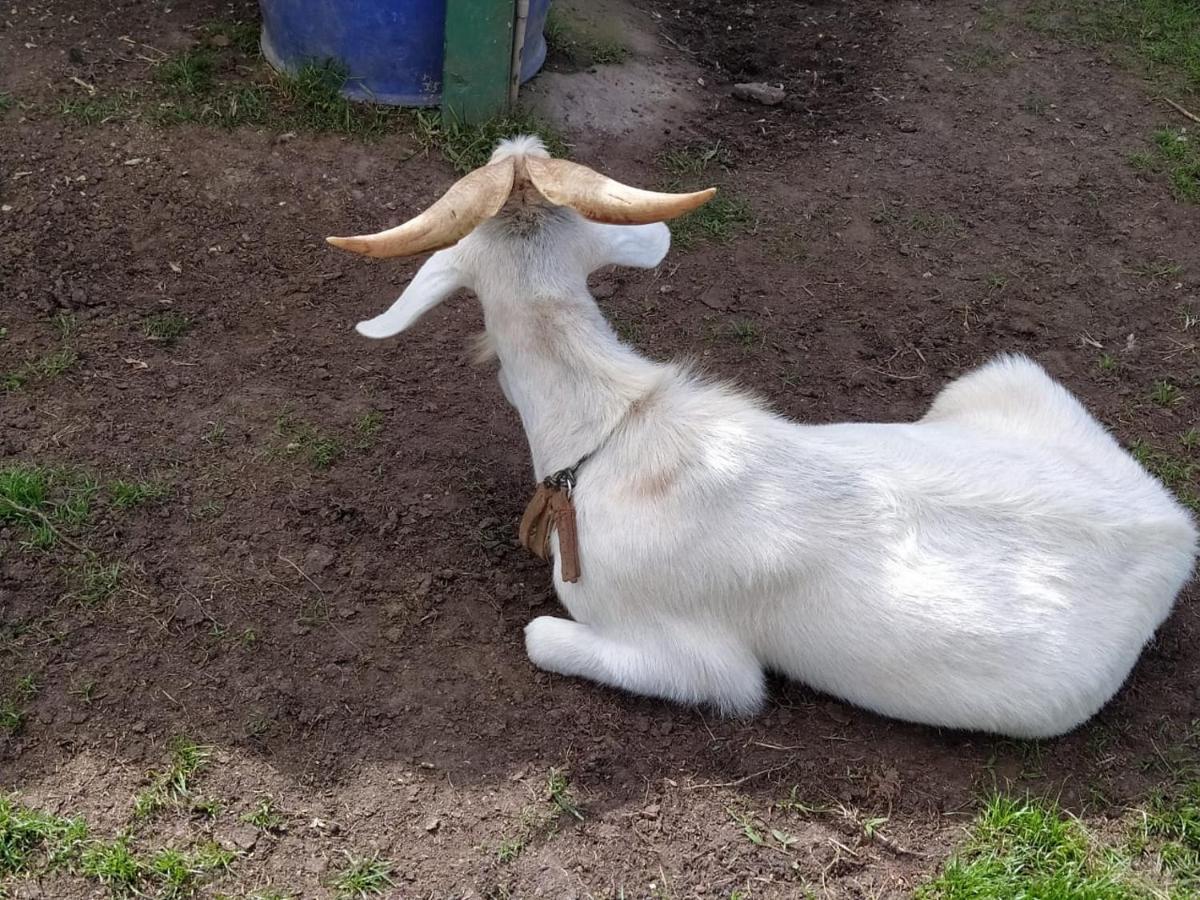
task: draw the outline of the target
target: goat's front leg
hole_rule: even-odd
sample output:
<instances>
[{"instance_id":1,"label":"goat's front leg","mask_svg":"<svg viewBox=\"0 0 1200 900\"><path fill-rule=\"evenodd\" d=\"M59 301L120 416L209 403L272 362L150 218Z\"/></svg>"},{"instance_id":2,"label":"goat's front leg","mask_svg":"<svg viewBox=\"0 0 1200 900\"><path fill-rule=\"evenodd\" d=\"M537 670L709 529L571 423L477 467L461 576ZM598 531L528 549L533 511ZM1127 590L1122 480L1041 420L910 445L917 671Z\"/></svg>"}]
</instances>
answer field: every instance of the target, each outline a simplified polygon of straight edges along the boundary
<instances>
[{"instance_id":1,"label":"goat's front leg","mask_svg":"<svg viewBox=\"0 0 1200 900\"><path fill-rule=\"evenodd\" d=\"M525 627L526 650L531 661L539 668L565 675L582 677L635 693L688 703L712 705L724 714L747 715L757 712L764 702L765 688L761 666L749 652L718 639L698 639L673 634L605 636L590 626L568 619L541 615Z\"/></svg>"}]
</instances>

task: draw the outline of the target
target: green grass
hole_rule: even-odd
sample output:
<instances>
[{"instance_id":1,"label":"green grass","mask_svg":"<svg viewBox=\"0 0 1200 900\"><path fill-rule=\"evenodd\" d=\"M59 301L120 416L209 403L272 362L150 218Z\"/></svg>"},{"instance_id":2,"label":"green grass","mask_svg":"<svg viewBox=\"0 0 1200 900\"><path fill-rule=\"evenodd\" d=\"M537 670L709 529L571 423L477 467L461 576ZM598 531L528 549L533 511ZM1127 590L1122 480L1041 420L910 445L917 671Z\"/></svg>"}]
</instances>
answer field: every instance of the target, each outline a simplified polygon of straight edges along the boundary
<instances>
[{"instance_id":1,"label":"green grass","mask_svg":"<svg viewBox=\"0 0 1200 900\"><path fill-rule=\"evenodd\" d=\"M100 605L113 597L120 588L123 567L120 562L106 563L94 554L88 554L81 565L74 568L73 575L78 587L69 595L75 602L88 607Z\"/></svg>"},{"instance_id":2,"label":"green grass","mask_svg":"<svg viewBox=\"0 0 1200 900\"><path fill-rule=\"evenodd\" d=\"M1105 352L1100 354L1097 364L1099 369L1106 374L1110 374L1117 371L1120 367L1120 363L1118 359L1110 353Z\"/></svg>"},{"instance_id":3,"label":"green grass","mask_svg":"<svg viewBox=\"0 0 1200 900\"><path fill-rule=\"evenodd\" d=\"M10 694L0 701L0 728L13 734L19 733L23 728L25 721L25 705L36 695L38 687L36 677L32 675L27 675L19 679Z\"/></svg>"},{"instance_id":4,"label":"green grass","mask_svg":"<svg viewBox=\"0 0 1200 900\"><path fill-rule=\"evenodd\" d=\"M1081 823L1063 813L1053 801L997 795L988 798L963 844L935 878L917 890L919 900L1075 900L1129 900L1151 896L1106 849L1098 845Z\"/></svg>"},{"instance_id":5,"label":"green grass","mask_svg":"<svg viewBox=\"0 0 1200 900\"><path fill-rule=\"evenodd\" d=\"M215 73L217 66L217 58L213 52L204 48L186 50L167 59L159 65L155 72L157 79L172 92L187 96L201 96L210 93L215 84Z\"/></svg>"},{"instance_id":6,"label":"green grass","mask_svg":"<svg viewBox=\"0 0 1200 900\"><path fill-rule=\"evenodd\" d=\"M387 888L394 886L392 879L393 865L389 860L383 859L377 853L368 858L356 858L347 854L346 865L337 872L332 882L338 900L362 900L370 897L383 895Z\"/></svg>"},{"instance_id":7,"label":"green grass","mask_svg":"<svg viewBox=\"0 0 1200 900\"><path fill-rule=\"evenodd\" d=\"M375 410L371 410L362 414L354 421L353 428L356 437L355 444L356 449L368 449L376 444L384 422L384 416L382 412Z\"/></svg>"},{"instance_id":8,"label":"green grass","mask_svg":"<svg viewBox=\"0 0 1200 900\"><path fill-rule=\"evenodd\" d=\"M1181 203L1200 204L1200 146L1197 142L1195 133L1185 129L1161 128L1152 133L1151 149L1130 154L1129 163L1139 173L1158 176L1165 179L1175 200Z\"/></svg>"},{"instance_id":9,"label":"green grass","mask_svg":"<svg viewBox=\"0 0 1200 900\"><path fill-rule=\"evenodd\" d=\"M562 812L580 821L584 820L583 814L573 795L567 773L557 768L551 768L547 778L546 790L549 801L553 804Z\"/></svg>"},{"instance_id":10,"label":"green grass","mask_svg":"<svg viewBox=\"0 0 1200 900\"><path fill-rule=\"evenodd\" d=\"M293 77L279 77L276 86L287 120L293 127L309 131L337 133L362 137L378 136L390 130L402 117L397 110L385 107L353 103L339 94L347 79L347 72L334 64L314 64L302 66Z\"/></svg>"},{"instance_id":11,"label":"green grass","mask_svg":"<svg viewBox=\"0 0 1200 900\"><path fill-rule=\"evenodd\" d=\"M58 107L59 114L68 119L82 125L93 126L112 121L122 121L137 114L139 107L139 97L132 92L126 91L118 94L65 98L60 101Z\"/></svg>"},{"instance_id":12,"label":"green grass","mask_svg":"<svg viewBox=\"0 0 1200 900\"><path fill-rule=\"evenodd\" d=\"M218 48L229 47L246 56L257 57L260 53L260 29L258 23L233 20L212 20L202 25L202 32L205 36L207 45Z\"/></svg>"},{"instance_id":13,"label":"green grass","mask_svg":"<svg viewBox=\"0 0 1200 900\"><path fill-rule=\"evenodd\" d=\"M235 852L223 849L218 844L208 842L186 853L172 847L159 850L152 855L145 867L145 874L159 885L159 896L167 900L192 896L201 880L215 873L228 871L238 856Z\"/></svg>"},{"instance_id":14,"label":"green grass","mask_svg":"<svg viewBox=\"0 0 1200 900\"><path fill-rule=\"evenodd\" d=\"M318 470L325 470L332 466L344 453L342 442L336 437L322 431L312 424L285 412L276 421L276 434L286 440L282 453L289 458L297 457L303 459Z\"/></svg>"},{"instance_id":15,"label":"green grass","mask_svg":"<svg viewBox=\"0 0 1200 900\"><path fill-rule=\"evenodd\" d=\"M1160 257L1153 260L1145 260L1132 265L1129 271L1152 280L1159 280L1177 277L1182 273L1182 267L1179 263L1166 258Z\"/></svg>"},{"instance_id":16,"label":"green grass","mask_svg":"<svg viewBox=\"0 0 1200 900\"><path fill-rule=\"evenodd\" d=\"M948 54L949 61L954 65L966 71L972 72L985 71L998 71L1007 67L1011 61L1010 57L1000 49L990 44L982 44Z\"/></svg>"},{"instance_id":17,"label":"green grass","mask_svg":"<svg viewBox=\"0 0 1200 900\"><path fill-rule=\"evenodd\" d=\"M1200 6L1192 0L1040 0L1028 10L1027 21L1034 28L1090 45L1108 45L1119 48L1149 69L1152 75L1169 79L1181 90L1200 91Z\"/></svg>"},{"instance_id":18,"label":"green grass","mask_svg":"<svg viewBox=\"0 0 1200 900\"><path fill-rule=\"evenodd\" d=\"M193 319L175 310L169 310L148 316L143 322L143 333L146 338L168 346L172 345L189 332L193 325Z\"/></svg>"},{"instance_id":19,"label":"green grass","mask_svg":"<svg viewBox=\"0 0 1200 900\"><path fill-rule=\"evenodd\" d=\"M1200 892L1200 782L1192 782L1173 795L1158 793L1152 797L1148 808L1142 815L1135 838L1135 847L1143 853L1151 852L1156 855L1159 866L1180 888Z\"/></svg>"},{"instance_id":20,"label":"green grass","mask_svg":"<svg viewBox=\"0 0 1200 900\"><path fill-rule=\"evenodd\" d=\"M272 833L281 833L286 830L286 820L275 809L273 798L268 796L260 799L253 810L242 817L242 821L248 823L265 832Z\"/></svg>"},{"instance_id":21,"label":"green grass","mask_svg":"<svg viewBox=\"0 0 1200 900\"><path fill-rule=\"evenodd\" d=\"M1132 455L1155 476L1177 495L1181 502L1195 513L1200 514L1200 487L1197 483L1197 478L1200 474L1200 464L1182 454L1157 449L1140 439L1133 442L1129 448ZM1193 429L1180 437L1180 443L1186 451L1194 451L1194 447L1189 445Z\"/></svg>"},{"instance_id":22,"label":"green grass","mask_svg":"<svg viewBox=\"0 0 1200 900\"><path fill-rule=\"evenodd\" d=\"M80 324L73 314L66 312L60 312L52 318L51 323L53 327L61 339L65 341L74 336L80 330Z\"/></svg>"},{"instance_id":23,"label":"green grass","mask_svg":"<svg viewBox=\"0 0 1200 900\"><path fill-rule=\"evenodd\" d=\"M202 30L202 43L165 58L156 66L154 83L144 91L63 99L58 110L63 116L85 125L138 117L160 126L190 123L220 127L267 126L280 131L297 130L339 133L363 138L379 136L410 120L404 112L390 107L350 102L339 93L348 79L345 69L332 63L311 62L289 75L276 73L259 58L257 27L246 22L209 22Z\"/></svg>"},{"instance_id":24,"label":"green grass","mask_svg":"<svg viewBox=\"0 0 1200 900\"><path fill-rule=\"evenodd\" d=\"M742 348L748 350L761 345L764 339L762 332L756 323L746 320L737 320L729 324L727 335L732 340L740 344Z\"/></svg>"},{"instance_id":25,"label":"green grass","mask_svg":"<svg viewBox=\"0 0 1200 900\"><path fill-rule=\"evenodd\" d=\"M6 112L10 109L16 106L16 99L6 92L0 92L0 113Z\"/></svg>"},{"instance_id":26,"label":"green grass","mask_svg":"<svg viewBox=\"0 0 1200 900\"><path fill-rule=\"evenodd\" d=\"M959 229L957 220L952 215L922 210L917 210L910 215L905 223L910 230L921 235L932 236L955 232Z\"/></svg>"},{"instance_id":27,"label":"green grass","mask_svg":"<svg viewBox=\"0 0 1200 900\"><path fill-rule=\"evenodd\" d=\"M193 778L208 762L211 753L208 748L181 737L174 740L171 746L171 763L164 771L151 773L151 785L134 799L134 814L136 818L148 818L190 797Z\"/></svg>"},{"instance_id":28,"label":"green grass","mask_svg":"<svg viewBox=\"0 0 1200 900\"><path fill-rule=\"evenodd\" d=\"M417 111L413 120L417 139L426 151L438 152L451 163L457 172L465 173L486 164L499 140L523 134L536 134L542 139L551 155L557 157L566 155L568 149L560 134L551 126L531 113L518 109L508 114L477 125L463 124L433 111Z\"/></svg>"},{"instance_id":29,"label":"green grass","mask_svg":"<svg viewBox=\"0 0 1200 900\"><path fill-rule=\"evenodd\" d=\"M658 167L677 185L681 180L698 178L715 166L725 170L731 165L732 159L727 149L719 141L713 144L694 144L666 150L657 159Z\"/></svg>"},{"instance_id":30,"label":"green grass","mask_svg":"<svg viewBox=\"0 0 1200 900\"><path fill-rule=\"evenodd\" d=\"M5 390L15 391L21 389L31 382L49 381L57 378L72 368L78 361L78 356L73 350L62 349L33 360L28 360L19 367L6 375L0 376L0 380Z\"/></svg>"},{"instance_id":31,"label":"green grass","mask_svg":"<svg viewBox=\"0 0 1200 900\"><path fill-rule=\"evenodd\" d=\"M629 51L614 34L604 34L605 28L580 19L552 5L547 16L544 31L548 52L563 56L572 66L587 68L596 65L617 64L625 61L629 55Z\"/></svg>"},{"instance_id":32,"label":"green grass","mask_svg":"<svg viewBox=\"0 0 1200 900\"><path fill-rule=\"evenodd\" d=\"M752 220L750 207L746 199L733 195L719 194L710 201L696 210L668 223L671 230L673 241L677 248L687 250L705 242L726 243L748 228Z\"/></svg>"},{"instance_id":33,"label":"green grass","mask_svg":"<svg viewBox=\"0 0 1200 900\"><path fill-rule=\"evenodd\" d=\"M111 499L112 507L119 510L125 510L137 507L150 502L159 501L169 496L171 492L171 486L165 482L157 481L147 481L141 482L118 479L109 483L107 491Z\"/></svg>"},{"instance_id":34,"label":"green grass","mask_svg":"<svg viewBox=\"0 0 1200 900\"><path fill-rule=\"evenodd\" d=\"M121 836L111 842L97 841L87 846L82 852L78 868L80 873L101 882L116 896L127 896L135 893L140 881L145 877L147 870L146 864L129 848L127 836Z\"/></svg>"},{"instance_id":35,"label":"green grass","mask_svg":"<svg viewBox=\"0 0 1200 900\"><path fill-rule=\"evenodd\" d=\"M89 473L65 467L35 466L15 462L0 469L0 523L16 524L25 533L27 546L36 549L49 549L58 543L64 530L69 530L85 523L90 515L92 503L99 489L98 483Z\"/></svg>"},{"instance_id":36,"label":"green grass","mask_svg":"<svg viewBox=\"0 0 1200 900\"><path fill-rule=\"evenodd\" d=\"M1150 394L1150 399L1157 405L1166 409L1172 408L1183 402L1185 398L1178 386L1167 380L1156 380Z\"/></svg>"},{"instance_id":37,"label":"green grass","mask_svg":"<svg viewBox=\"0 0 1200 900\"><path fill-rule=\"evenodd\" d=\"M66 819L23 806L11 797L0 796L0 878L23 874L34 869L39 860L48 868L55 869L61 866L77 853L88 832L86 823L79 819Z\"/></svg>"}]
</instances>

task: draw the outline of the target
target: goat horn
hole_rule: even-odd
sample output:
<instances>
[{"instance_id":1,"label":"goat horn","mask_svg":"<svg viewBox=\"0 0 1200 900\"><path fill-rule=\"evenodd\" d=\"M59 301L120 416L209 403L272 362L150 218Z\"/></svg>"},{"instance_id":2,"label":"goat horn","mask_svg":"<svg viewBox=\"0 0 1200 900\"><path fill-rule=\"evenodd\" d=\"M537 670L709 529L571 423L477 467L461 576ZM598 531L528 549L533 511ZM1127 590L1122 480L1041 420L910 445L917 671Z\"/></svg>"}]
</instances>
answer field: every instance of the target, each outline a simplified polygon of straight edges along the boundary
<instances>
[{"instance_id":1,"label":"goat horn","mask_svg":"<svg viewBox=\"0 0 1200 900\"><path fill-rule=\"evenodd\" d=\"M608 224L628 225L649 224L675 218L700 206L715 196L716 188L685 194L659 193L633 188L602 175L585 166L561 159L526 156L524 162L528 176L539 193L552 203L573 208L587 219Z\"/></svg>"},{"instance_id":2,"label":"goat horn","mask_svg":"<svg viewBox=\"0 0 1200 900\"><path fill-rule=\"evenodd\" d=\"M465 237L478 225L498 212L511 194L514 177L514 163L510 158L477 169L459 180L438 200L421 214L399 226L376 234L351 237L328 237L327 242L341 249L377 258L409 256L452 246Z\"/></svg>"}]
</instances>

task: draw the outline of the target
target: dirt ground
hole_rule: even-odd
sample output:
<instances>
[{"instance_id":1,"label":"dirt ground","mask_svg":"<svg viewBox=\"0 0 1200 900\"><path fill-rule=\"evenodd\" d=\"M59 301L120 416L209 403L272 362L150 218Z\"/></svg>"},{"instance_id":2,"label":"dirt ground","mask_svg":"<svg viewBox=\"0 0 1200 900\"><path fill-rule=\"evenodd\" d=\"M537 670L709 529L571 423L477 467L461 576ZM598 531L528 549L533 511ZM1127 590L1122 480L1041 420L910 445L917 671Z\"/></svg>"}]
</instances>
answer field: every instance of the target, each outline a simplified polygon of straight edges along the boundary
<instances>
[{"instance_id":1,"label":"dirt ground","mask_svg":"<svg viewBox=\"0 0 1200 900\"><path fill-rule=\"evenodd\" d=\"M90 85L112 92L149 83L156 54L188 47L203 21L251 16L240 3L65 2L12 4L0 14L0 89L20 101L0 119L0 373L67 346L78 355L69 371L0 393L0 463L81 464L106 479L161 479L170 494L127 510L105 509L85 532L88 547L123 565L122 589L101 605L73 601L73 550L27 551L16 527L0 528L0 694L35 674L23 728L0 732L0 788L53 813L86 815L97 833L116 835L177 734L214 749L192 790L220 804L215 817L174 810L134 829L135 843L216 839L243 853L201 896L273 890L323 898L348 855L392 859L397 897L906 897L944 862L982 792L996 786L1047 793L1101 826L1155 789L1155 760L1187 739L1200 715L1200 593L1191 586L1117 698L1088 726L1057 741L1023 744L890 722L790 683L774 683L769 710L754 721L731 721L536 671L523 655L523 624L556 608L546 569L514 544L531 477L524 437L490 370L471 367L467 345L483 321L472 297L449 302L398 341L367 343L351 327L394 299L417 263L368 264L325 247L323 236L383 227L430 202L455 174L402 128L375 141L266 128L159 127L138 119L79 125L55 110ZM1200 310L1198 213L1126 163L1156 126L1180 123L1134 71L1027 26L1022 3L649 2L621 13L640 36L630 61L674 85L603 122L563 116L574 157L634 183L661 184L663 151L719 144L722 163L701 175L748 204L751 220L732 240L674 249L658 272L599 272L593 289L624 335L653 357L689 354L803 422L913 419L948 380L1001 350L1032 354L1126 441L1173 453L1200 409L1199 332L1185 312ZM95 882L66 875L15 884L14 897L103 897ZM782 83L790 99L769 109L731 98L733 81ZM146 317L179 310L194 324L174 345L146 339ZM257 832L241 819L270 795L287 829ZM547 792L551 769L565 776L582 819L560 809ZM341 448L327 469L304 459L314 434ZM1159 381L1178 393L1153 400Z\"/></svg>"}]
</instances>

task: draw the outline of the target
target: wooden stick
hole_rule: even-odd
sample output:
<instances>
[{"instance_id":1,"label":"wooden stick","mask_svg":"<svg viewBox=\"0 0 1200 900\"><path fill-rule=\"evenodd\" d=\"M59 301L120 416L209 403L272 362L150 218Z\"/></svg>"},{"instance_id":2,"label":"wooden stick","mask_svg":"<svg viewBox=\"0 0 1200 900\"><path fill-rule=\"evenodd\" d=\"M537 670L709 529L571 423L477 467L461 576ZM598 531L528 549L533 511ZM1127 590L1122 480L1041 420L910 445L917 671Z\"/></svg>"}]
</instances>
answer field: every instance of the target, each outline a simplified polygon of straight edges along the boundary
<instances>
[{"instance_id":1,"label":"wooden stick","mask_svg":"<svg viewBox=\"0 0 1200 900\"><path fill-rule=\"evenodd\" d=\"M8 498L0 498L12 510L23 515L36 517L55 535L56 539L60 540L77 551L87 553L87 549L66 536L57 528L47 515L38 510L25 507L16 503Z\"/></svg>"},{"instance_id":2,"label":"wooden stick","mask_svg":"<svg viewBox=\"0 0 1200 900\"><path fill-rule=\"evenodd\" d=\"M1178 103L1166 97L1162 97L1161 99L1167 104L1186 117L1194 122L1200 124L1200 117L1186 109Z\"/></svg>"}]
</instances>

